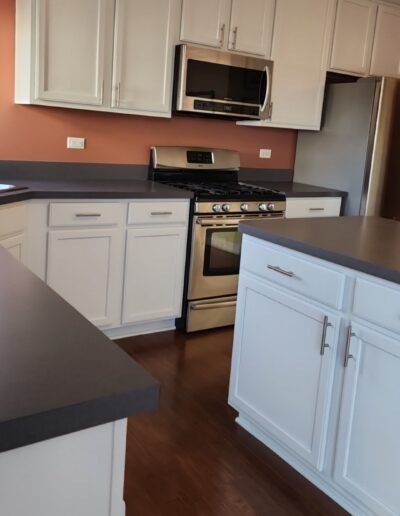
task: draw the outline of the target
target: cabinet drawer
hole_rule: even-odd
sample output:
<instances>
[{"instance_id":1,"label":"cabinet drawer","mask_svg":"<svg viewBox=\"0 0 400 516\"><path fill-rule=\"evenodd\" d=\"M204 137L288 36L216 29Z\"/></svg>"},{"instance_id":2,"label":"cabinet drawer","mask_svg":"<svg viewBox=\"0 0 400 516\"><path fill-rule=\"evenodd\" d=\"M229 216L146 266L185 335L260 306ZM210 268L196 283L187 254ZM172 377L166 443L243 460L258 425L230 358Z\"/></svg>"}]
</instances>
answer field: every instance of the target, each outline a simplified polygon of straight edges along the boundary
<instances>
[{"instance_id":1,"label":"cabinet drawer","mask_svg":"<svg viewBox=\"0 0 400 516\"><path fill-rule=\"evenodd\" d=\"M242 268L300 294L335 308L340 308L342 303L345 275L339 272L331 270L322 266L266 246L253 240L245 239L242 250L241 259Z\"/></svg>"},{"instance_id":2,"label":"cabinet drawer","mask_svg":"<svg viewBox=\"0 0 400 516\"><path fill-rule=\"evenodd\" d=\"M51 203L49 213L49 226L95 226L112 225L117 224L123 220L123 206L118 203Z\"/></svg>"},{"instance_id":3,"label":"cabinet drawer","mask_svg":"<svg viewBox=\"0 0 400 516\"><path fill-rule=\"evenodd\" d=\"M22 232L25 230L27 219L27 210L25 204L17 204L5 206L0 208L0 238Z\"/></svg>"},{"instance_id":4,"label":"cabinet drawer","mask_svg":"<svg viewBox=\"0 0 400 516\"><path fill-rule=\"evenodd\" d=\"M173 202L163 201L161 202L147 201L145 202L133 202L129 204L128 220L128 224L149 224L153 223L157 224L180 223L186 223L188 219L188 202Z\"/></svg>"},{"instance_id":5,"label":"cabinet drawer","mask_svg":"<svg viewBox=\"0 0 400 516\"><path fill-rule=\"evenodd\" d=\"M359 278L357 278L355 288L353 304L353 314L376 324L387 328L393 331L400 333L400 288L398 289L382 285Z\"/></svg>"},{"instance_id":6,"label":"cabinet drawer","mask_svg":"<svg viewBox=\"0 0 400 516\"><path fill-rule=\"evenodd\" d=\"M341 201L341 197L337 197L319 198L313 197L311 198L288 198L286 206L286 218L295 218L318 217L340 216Z\"/></svg>"}]
</instances>

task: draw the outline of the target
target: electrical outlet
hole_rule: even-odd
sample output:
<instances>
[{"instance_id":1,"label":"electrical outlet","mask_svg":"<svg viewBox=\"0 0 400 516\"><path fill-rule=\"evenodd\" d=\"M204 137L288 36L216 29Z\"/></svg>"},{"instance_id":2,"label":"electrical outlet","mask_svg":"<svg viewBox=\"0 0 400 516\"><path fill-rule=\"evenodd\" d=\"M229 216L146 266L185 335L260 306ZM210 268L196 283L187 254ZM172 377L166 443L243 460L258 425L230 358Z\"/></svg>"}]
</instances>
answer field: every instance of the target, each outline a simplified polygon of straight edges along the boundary
<instances>
[{"instance_id":1,"label":"electrical outlet","mask_svg":"<svg viewBox=\"0 0 400 516\"><path fill-rule=\"evenodd\" d=\"M272 155L272 150L270 149L260 149L259 153L259 157L265 159L270 159Z\"/></svg>"},{"instance_id":2,"label":"electrical outlet","mask_svg":"<svg viewBox=\"0 0 400 516\"><path fill-rule=\"evenodd\" d=\"M67 137L67 148L70 149L76 149L81 150L85 149L85 138L77 137Z\"/></svg>"}]
</instances>

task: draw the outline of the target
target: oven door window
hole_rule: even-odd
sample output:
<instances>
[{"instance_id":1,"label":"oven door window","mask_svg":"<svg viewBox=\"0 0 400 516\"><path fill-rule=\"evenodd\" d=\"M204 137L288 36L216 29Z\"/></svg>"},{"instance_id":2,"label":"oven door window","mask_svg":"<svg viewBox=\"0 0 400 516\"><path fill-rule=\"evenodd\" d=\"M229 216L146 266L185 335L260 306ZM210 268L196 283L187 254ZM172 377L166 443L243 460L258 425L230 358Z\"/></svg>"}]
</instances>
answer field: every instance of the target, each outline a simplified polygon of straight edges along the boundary
<instances>
[{"instance_id":1,"label":"oven door window","mask_svg":"<svg viewBox=\"0 0 400 516\"><path fill-rule=\"evenodd\" d=\"M203 276L235 275L239 273L241 243L242 237L237 228L209 228L206 233L205 250Z\"/></svg>"}]
</instances>

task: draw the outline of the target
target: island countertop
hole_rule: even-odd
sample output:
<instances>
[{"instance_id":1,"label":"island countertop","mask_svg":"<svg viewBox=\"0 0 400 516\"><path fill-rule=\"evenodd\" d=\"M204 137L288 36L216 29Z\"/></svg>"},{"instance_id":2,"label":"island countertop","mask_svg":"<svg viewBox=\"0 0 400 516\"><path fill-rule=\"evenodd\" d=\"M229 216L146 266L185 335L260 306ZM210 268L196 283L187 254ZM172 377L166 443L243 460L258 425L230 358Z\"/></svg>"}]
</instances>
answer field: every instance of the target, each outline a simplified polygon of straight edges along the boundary
<instances>
[{"instance_id":1,"label":"island countertop","mask_svg":"<svg viewBox=\"0 0 400 516\"><path fill-rule=\"evenodd\" d=\"M393 282L400 284L400 222L377 217L333 217L329 218L290 219L251 221L240 223L240 232L340 265Z\"/></svg>"},{"instance_id":2,"label":"island countertop","mask_svg":"<svg viewBox=\"0 0 400 516\"><path fill-rule=\"evenodd\" d=\"M125 418L158 407L159 387L156 381L127 355L37 277L8 254L6 250L0 249L0 452Z\"/></svg>"}]
</instances>

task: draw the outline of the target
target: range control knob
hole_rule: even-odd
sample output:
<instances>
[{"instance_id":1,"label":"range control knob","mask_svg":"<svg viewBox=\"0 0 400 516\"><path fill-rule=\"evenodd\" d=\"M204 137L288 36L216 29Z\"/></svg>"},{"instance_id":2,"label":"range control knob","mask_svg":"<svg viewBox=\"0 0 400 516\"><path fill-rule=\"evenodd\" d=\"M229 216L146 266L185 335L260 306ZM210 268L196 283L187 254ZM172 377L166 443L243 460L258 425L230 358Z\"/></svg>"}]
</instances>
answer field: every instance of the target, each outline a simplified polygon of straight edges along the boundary
<instances>
[{"instance_id":1,"label":"range control knob","mask_svg":"<svg viewBox=\"0 0 400 516\"><path fill-rule=\"evenodd\" d=\"M230 210L230 205L228 204L223 204L222 206L222 210L225 212L229 212Z\"/></svg>"},{"instance_id":2,"label":"range control knob","mask_svg":"<svg viewBox=\"0 0 400 516\"><path fill-rule=\"evenodd\" d=\"M260 203L258 206L260 211L268 211L268 207L266 203Z\"/></svg>"},{"instance_id":3,"label":"range control knob","mask_svg":"<svg viewBox=\"0 0 400 516\"><path fill-rule=\"evenodd\" d=\"M249 210L249 205L246 203L242 203L240 207L241 211L246 212L250 211Z\"/></svg>"},{"instance_id":4,"label":"range control knob","mask_svg":"<svg viewBox=\"0 0 400 516\"><path fill-rule=\"evenodd\" d=\"M217 204L214 204L212 208L214 212L218 213L222 211L221 205Z\"/></svg>"},{"instance_id":5,"label":"range control knob","mask_svg":"<svg viewBox=\"0 0 400 516\"><path fill-rule=\"evenodd\" d=\"M267 209L270 211L274 211L275 209L275 205L274 203L270 203L267 205Z\"/></svg>"}]
</instances>

